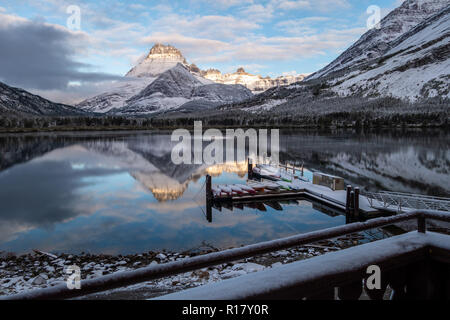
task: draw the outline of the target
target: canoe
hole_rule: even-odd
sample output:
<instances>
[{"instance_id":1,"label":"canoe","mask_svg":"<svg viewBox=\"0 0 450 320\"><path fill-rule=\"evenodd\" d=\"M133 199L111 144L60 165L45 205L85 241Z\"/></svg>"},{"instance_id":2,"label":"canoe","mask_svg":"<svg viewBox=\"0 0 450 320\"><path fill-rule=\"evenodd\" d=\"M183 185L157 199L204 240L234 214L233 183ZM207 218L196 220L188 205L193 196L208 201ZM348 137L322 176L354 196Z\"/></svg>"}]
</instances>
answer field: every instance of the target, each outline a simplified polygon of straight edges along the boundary
<instances>
[{"instance_id":1,"label":"canoe","mask_svg":"<svg viewBox=\"0 0 450 320\"><path fill-rule=\"evenodd\" d=\"M279 174L275 174L274 172L269 171L256 167L255 167L252 169L253 173L254 173L262 177L272 180L277 180L280 178Z\"/></svg>"},{"instance_id":2,"label":"canoe","mask_svg":"<svg viewBox=\"0 0 450 320\"><path fill-rule=\"evenodd\" d=\"M276 175L279 175L280 172L279 169L269 165L259 164L261 165L257 165L257 167L268 172L270 172Z\"/></svg>"},{"instance_id":3,"label":"canoe","mask_svg":"<svg viewBox=\"0 0 450 320\"><path fill-rule=\"evenodd\" d=\"M292 190L291 185L290 187L290 183L283 181L278 181L276 182L280 187L281 188L287 190Z\"/></svg>"},{"instance_id":4,"label":"canoe","mask_svg":"<svg viewBox=\"0 0 450 320\"><path fill-rule=\"evenodd\" d=\"M244 195L249 193L244 190L243 190L239 187L235 185L227 185L227 187L229 187L232 191L238 193L236 194Z\"/></svg>"},{"instance_id":5,"label":"canoe","mask_svg":"<svg viewBox=\"0 0 450 320\"><path fill-rule=\"evenodd\" d=\"M220 191L230 195L233 192L232 189L226 186L219 186L216 188L220 188L222 190Z\"/></svg>"},{"instance_id":6,"label":"canoe","mask_svg":"<svg viewBox=\"0 0 450 320\"><path fill-rule=\"evenodd\" d=\"M251 187L243 184L237 184L235 185L243 190L253 194L257 192Z\"/></svg>"},{"instance_id":7,"label":"canoe","mask_svg":"<svg viewBox=\"0 0 450 320\"><path fill-rule=\"evenodd\" d=\"M293 177L288 174L284 173L281 173L280 178L284 181L288 182L292 182L293 181Z\"/></svg>"},{"instance_id":8,"label":"canoe","mask_svg":"<svg viewBox=\"0 0 450 320\"><path fill-rule=\"evenodd\" d=\"M221 192L221 189L217 187L212 187L212 189L211 189L214 196L220 196Z\"/></svg>"}]
</instances>

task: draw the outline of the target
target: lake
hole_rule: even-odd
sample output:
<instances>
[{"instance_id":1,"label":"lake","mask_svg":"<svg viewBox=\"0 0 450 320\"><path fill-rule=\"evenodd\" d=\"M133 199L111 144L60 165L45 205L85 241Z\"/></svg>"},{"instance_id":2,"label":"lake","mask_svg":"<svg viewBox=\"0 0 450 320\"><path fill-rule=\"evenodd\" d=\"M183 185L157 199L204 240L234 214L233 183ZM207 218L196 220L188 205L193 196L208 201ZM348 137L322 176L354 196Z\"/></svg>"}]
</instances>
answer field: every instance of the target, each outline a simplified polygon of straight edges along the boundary
<instances>
[{"instance_id":1,"label":"lake","mask_svg":"<svg viewBox=\"0 0 450 320\"><path fill-rule=\"evenodd\" d=\"M185 250L207 245L222 248L244 245L344 224L345 217L328 212L310 202L302 200L282 203L282 212L267 206L266 211L249 208L241 210L213 209L213 220L209 223L205 216L205 175L213 175L213 184L245 182L247 172L247 164L231 162L213 165L174 165L171 160L171 151L174 143L170 141L170 133L140 132L93 132L80 133L0 134L0 251L23 253L35 249L53 252L124 254L144 252L151 250ZM299 132L283 131L280 135L280 158L282 162L302 163L310 170L317 170L344 177L346 182L368 191L387 190L449 197L450 193L450 141L447 131L428 131L368 133L344 132Z\"/></svg>"}]
</instances>

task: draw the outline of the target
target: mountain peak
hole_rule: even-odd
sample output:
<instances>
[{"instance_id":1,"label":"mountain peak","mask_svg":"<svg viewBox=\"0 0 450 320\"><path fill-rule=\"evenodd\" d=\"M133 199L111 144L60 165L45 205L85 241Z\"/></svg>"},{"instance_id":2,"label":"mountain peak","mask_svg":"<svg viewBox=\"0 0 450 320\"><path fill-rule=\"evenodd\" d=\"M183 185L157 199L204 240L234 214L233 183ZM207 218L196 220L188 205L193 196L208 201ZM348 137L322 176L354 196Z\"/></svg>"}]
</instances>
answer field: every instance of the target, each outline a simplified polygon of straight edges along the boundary
<instances>
[{"instance_id":1,"label":"mountain peak","mask_svg":"<svg viewBox=\"0 0 450 320\"><path fill-rule=\"evenodd\" d=\"M167 57L171 56L179 58L184 60L184 58L180 50L170 45L171 44L165 45L160 43L156 43L150 50L148 55L147 55L146 59L153 59L163 57Z\"/></svg>"},{"instance_id":2,"label":"mountain peak","mask_svg":"<svg viewBox=\"0 0 450 320\"><path fill-rule=\"evenodd\" d=\"M150 50L147 56L139 63L126 74L127 77L150 78L154 78L158 76L168 70L173 68L179 63L184 65L188 65L187 61L182 54L180 50L170 45L165 45L160 43L156 43Z\"/></svg>"}]
</instances>

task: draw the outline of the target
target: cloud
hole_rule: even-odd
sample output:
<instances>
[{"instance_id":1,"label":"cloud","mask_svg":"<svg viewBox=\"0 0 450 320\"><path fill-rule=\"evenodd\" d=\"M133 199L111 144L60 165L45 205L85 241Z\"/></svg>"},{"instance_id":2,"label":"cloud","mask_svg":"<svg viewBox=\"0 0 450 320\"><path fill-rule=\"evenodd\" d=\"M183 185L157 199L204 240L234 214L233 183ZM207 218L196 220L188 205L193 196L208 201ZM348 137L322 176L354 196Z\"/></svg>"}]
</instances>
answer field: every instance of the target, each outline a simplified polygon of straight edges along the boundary
<instances>
[{"instance_id":1,"label":"cloud","mask_svg":"<svg viewBox=\"0 0 450 320\"><path fill-rule=\"evenodd\" d=\"M143 5L138 3L131 3L133 4L129 4L129 8L133 9L134 10L144 10L148 9Z\"/></svg>"},{"instance_id":2,"label":"cloud","mask_svg":"<svg viewBox=\"0 0 450 320\"><path fill-rule=\"evenodd\" d=\"M253 3L253 0L195 0L192 2L195 2L206 3L215 7L218 7L222 9L227 9L232 7L244 5Z\"/></svg>"},{"instance_id":3,"label":"cloud","mask_svg":"<svg viewBox=\"0 0 450 320\"><path fill-rule=\"evenodd\" d=\"M158 33L173 34L178 33L181 31L183 34L194 35L199 38L203 38L229 40L244 36L262 27L258 24L248 19L239 19L232 16L211 15L199 16L201 15L187 16L176 14L169 14L152 22L153 29L158 30Z\"/></svg>"},{"instance_id":4,"label":"cloud","mask_svg":"<svg viewBox=\"0 0 450 320\"><path fill-rule=\"evenodd\" d=\"M317 10L322 12L326 12L333 11L337 9L341 9L343 8L348 9L352 7L348 0L332 0L334 1L326 0L271 0L272 5L282 10L300 10L298 9L307 10Z\"/></svg>"},{"instance_id":5,"label":"cloud","mask_svg":"<svg viewBox=\"0 0 450 320\"><path fill-rule=\"evenodd\" d=\"M251 21L260 22L266 22L270 20L274 17L274 10L272 6L270 4L266 6L264 6L260 4L255 4L249 6L241 11L241 15L247 19Z\"/></svg>"},{"instance_id":6,"label":"cloud","mask_svg":"<svg viewBox=\"0 0 450 320\"><path fill-rule=\"evenodd\" d=\"M73 32L63 27L42 22L37 22L10 15L0 14L0 42L2 46L0 53L0 80L10 85L17 86L56 102L71 103L81 102L88 95L99 93L93 91L98 83L110 82L122 78L115 75L92 71L93 66L76 60L91 49L93 39L83 32ZM71 86L71 82L81 84L76 87Z\"/></svg>"},{"instance_id":7,"label":"cloud","mask_svg":"<svg viewBox=\"0 0 450 320\"><path fill-rule=\"evenodd\" d=\"M152 45L155 43L164 43L173 45L181 49L184 54L189 54L205 53L214 54L228 49L230 45L226 42L217 40L209 39L197 38L185 36L177 33L170 34L162 33L158 32L151 35L142 39L141 38L141 42L148 45Z\"/></svg>"},{"instance_id":8,"label":"cloud","mask_svg":"<svg viewBox=\"0 0 450 320\"><path fill-rule=\"evenodd\" d=\"M90 71L94 66L77 61L77 57L87 49L91 43L89 36L81 32L72 32L63 27L46 23L31 21L23 18L10 15L0 14L0 42L2 46L0 53L0 81L32 91L36 90L43 93L47 90L55 95L57 90L62 90L61 93L72 90L69 84L77 81L82 84L99 82L120 79L116 75Z\"/></svg>"},{"instance_id":9,"label":"cloud","mask_svg":"<svg viewBox=\"0 0 450 320\"><path fill-rule=\"evenodd\" d=\"M177 45L183 52L187 52L187 59L192 62L199 63L234 62L241 61L241 64L249 63L262 65L264 61L282 61L300 59L325 54L326 51L341 49L353 41L365 31L364 28L351 28L353 29L337 30L333 29L320 33L314 30L309 34L300 36L278 36L270 37L255 35L250 36L246 38L238 38L233 41L221 41L208 39L188 37L178 33L168 35L164 34L156 34L143 39L143 41L150 44L156 42L160 42Z\"/></svg>"}]
</instances>

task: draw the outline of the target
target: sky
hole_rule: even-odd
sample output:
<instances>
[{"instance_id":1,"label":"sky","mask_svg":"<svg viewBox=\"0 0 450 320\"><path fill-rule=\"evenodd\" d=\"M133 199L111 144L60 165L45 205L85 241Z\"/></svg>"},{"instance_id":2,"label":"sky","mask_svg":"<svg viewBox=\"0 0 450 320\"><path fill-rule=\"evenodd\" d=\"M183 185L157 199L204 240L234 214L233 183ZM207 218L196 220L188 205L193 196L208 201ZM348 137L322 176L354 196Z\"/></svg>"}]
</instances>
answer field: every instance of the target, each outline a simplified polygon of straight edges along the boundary
<instances>
[{"instance_id":1,"label":"sky","mask_svg":"<svg viewBox=\"0 0 450 320\"><path fill-rule=\"evenodd\" d=\"M0 0L0 81L10 85L20 87L54 101L73 104L104 91L115 81L119 81L150 49L156 43L170 44L181 50L189 63L194 63L202 69L215 68L225 72L232 72L243 66L250 73L274 77L285 74L298 74L315 72L328 64L367 31L368 7L374 5L380 7L382 16L401 4L401 0L186 0L179 1L108 0Z\"/></svg>"}]
</instances>

